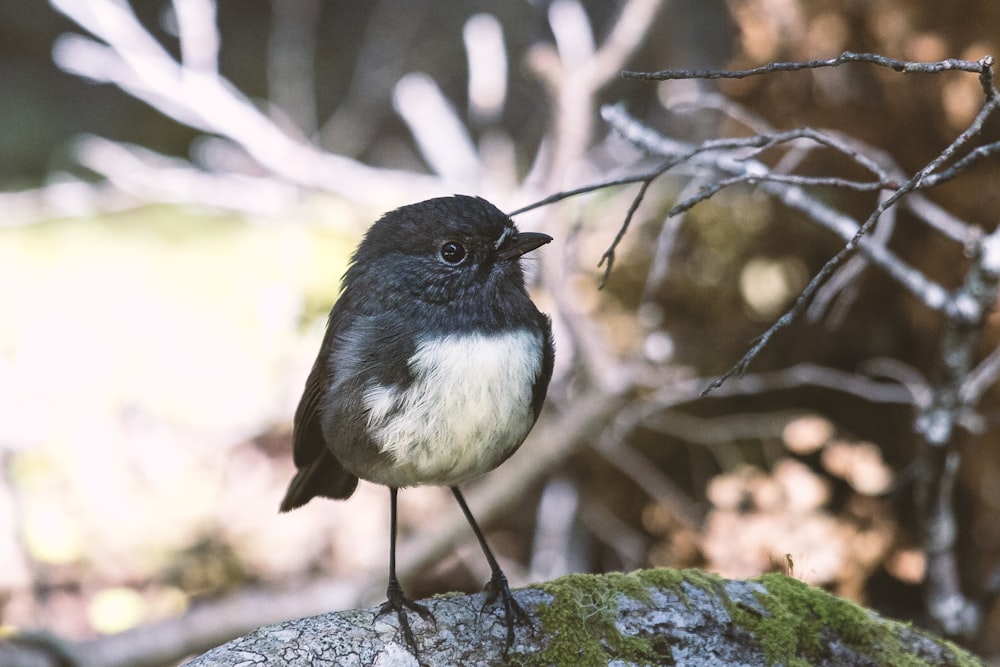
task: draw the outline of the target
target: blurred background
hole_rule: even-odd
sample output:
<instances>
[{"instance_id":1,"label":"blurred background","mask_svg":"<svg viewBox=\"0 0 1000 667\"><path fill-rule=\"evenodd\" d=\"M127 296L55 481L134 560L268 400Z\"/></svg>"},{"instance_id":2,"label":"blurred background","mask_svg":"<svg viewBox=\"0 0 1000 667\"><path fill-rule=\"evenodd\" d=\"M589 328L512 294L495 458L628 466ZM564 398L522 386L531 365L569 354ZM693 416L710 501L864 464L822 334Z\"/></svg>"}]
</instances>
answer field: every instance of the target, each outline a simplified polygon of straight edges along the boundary
<instances>
[{"instance_id":1,"label":"blurred background","mask_svg":"<svg viewBox=\"0 0 1000 667\"><path fill-rule=\"evenodd\" d=\"M904 75L865 64L723 82L622 80L619 70L747 68L771 62L831 57L848 50L923 61L996 55L1000 7L993 2L745 0L447 2L282 0L215 3L211 0L5 0L0 13L0 631L45 631L87 647L115 637L146 664L169 664L263 623L382 601L388 543L388 493L365 482L348 502L321 502L279 517L277 506L291 475L291 419L351 252L370 222L397 205L454 192L482 195L509 212L561 191L641 173L654 162L602 122L601 104L620 103L647 127L687 142L752 134L755 126L828 128L855 138L907 175L923 167L971 123L984 102L975 74ZM915 417L937 369L944 319L877 268L861 266L804 319L779 334L746 373L703 399L698 392L739 360L752 340L784 312L842 241L751 186L732 187L668 220L670 207L691 194L697 175L680 169L653 182L619 246L605 288L598 263L626 219L637 185L601 189L516 216L519 226L557 237L531 265L537 303L554 316L558 362L547 407L533 435L513 459L471 489L470 502L515 586L580 571L629 570L648 566L701 567L734 579L780 570L891 615L935 628L921 592L926 572L914 499ZM970 407L952 443L962 457L955 490L960 584L983 616L962 642L984 655L1000 654L1000 621L991 598L1000 547L996 388ZM401 494L403 585L414 598L448 590L479 591L489 572L446 489L412 489ZM901 210L881 242L947 290L960 285L969 267L968 249ZM1000 166L992 158L926 194L943 216L990 232L1000 203ZM836 153L810 150L798 158L796 174L857 177L858 166ZM811 195L861 221L878 203L873 193L819 187ZM1000 333L990 319L976 357L987 358ZM211 631L177 624L210 609ZM988 121L980 143L1000 140L1000 123ZM166 649L158 638L185 626Z\"/></svg>"}]
</instances>

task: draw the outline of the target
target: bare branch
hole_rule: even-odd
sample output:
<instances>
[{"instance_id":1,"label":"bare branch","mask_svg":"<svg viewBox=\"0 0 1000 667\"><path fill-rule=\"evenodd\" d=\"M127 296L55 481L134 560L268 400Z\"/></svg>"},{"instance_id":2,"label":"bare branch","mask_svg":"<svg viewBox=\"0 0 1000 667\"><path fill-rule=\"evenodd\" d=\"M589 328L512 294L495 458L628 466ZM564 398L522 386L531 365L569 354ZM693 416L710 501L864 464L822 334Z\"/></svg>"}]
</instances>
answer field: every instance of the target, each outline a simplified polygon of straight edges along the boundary
<instances>
[{"instance_id":1,"label":"bare branch","mask_svg":"<svg viewBox=\"0 0 1000 667\"><path fill-rule=\"evenodd\" d=\"M958 70L978 73L986 100L969 126L917 172L894 183L881 177L878 190L890 186L863 224L851 223L852 232L843 247L816 273L791 307L756 340L740 361L713 382L702 393L719 388L728 377L741 374L775 334L798 317L820 289L859 248L865 251L873 262L887 269L897 280L945 316L947 327L940 344L936 378L921 398L915 429L919 438L919 466L916 493L922 524L922 538L927 561L926 595L928 610L949 635L970 637L981 627L983 607L963 591L956 550L958 529L954 505L954 486L960 458L953 434L968 412L968 405L1000 376L1000 355L992 355L974 371L971 363L986 315L994 306L1000 286L1000 230L983 238L975 228L956 221L926 201L915 197L910 209L955 240L964 243L974 259L961 288L950 294L886 252L884 242L875 244L865 237L895 206L915 192L950 180L980 161L1000 151L998 142L977 147L956 159L1000 106L1000 95L994 85L991 56L987 56L977 62L949 60L932 63L909 63L871 54L846 53L834 59L792 63L775 63L748 71L667 71L652 73L626 73L627 77L643 79L697 78L741 78L777 72L832 67L851 62L865 62L907 73ZM658 156L671 156L689 151L687 146L661 138L627 117L618 109L604 115L618 121L623 133ZM798 186L809 184L760 178L760 187L818 221L828 216L822 207L810 202ZM747 172L731 167L733 156L723 155L712 167L732 176L717 180L703 192L681 203L680 207L694 205L732 182L747 181ZM838 187L851 187L842 181Z\"/></svg>"},{"instance_id":2,"label":"bare branch","mask_svg":"<svg viewBox=\"0 0 1000 667\"><path fill-rule=\"evenodd\" d=\"M973 165L983 159L1000 152L1000 142L995 142L975 148L947 169L935 174L925 177L921 185L926 188L932 187L938 185L954 178L968 169Z\"/></svg>"},{"instance_id":3,"label":"bare branch","mask_svg":"<svg viewBox=\"0 0 1000 667\"><path fill-rule=\"evenodd\" d=\"M155 202L204 206L208 208L236 210L255 215L271 216L280 215L288 211L298 199L299 192L295 187L277 180L240 174L211 172L198 169L185 160L166 156L139 146L118 143L95 136L85 136L78 139L75 146L79 161L82 165L103 176L136 204Z\"/></svg>"},{"instance_id":4,"label":"bare branch","mask_svg":"<svg viewBox=\"0 0 1000 667\"><path fill-rule=\"evenodd\" d=\"M619 106L607 106L602 109L603 117L613 128L635 144L655 155L672 158L672 164L689 163L698 168L715 170L737 175L751 171L760 181L759 189L777 197L781 202L848 241L856 237L859 229L858 222L809 195L801 187L763 180L763 176L770 173L766 165L756 162L741 161L714 149L721 141L705 142L697 147L662 136L632 117ZM883 245L873 244L864 235L855 240L860 250L930 308L937 310L943 309L948 302L948 291L902 260Z\"/></svg>"},{"instance_id":5,"label":"bare branch","mask_svg":"<svg viewBox=\"0 0 1000 667\"><path fill-rule=\"evenodd\" d=\"M859 277L869 263L865 255L856 255L848 260L818 291L807 311L807 318L811 321L816 321L827 311L832 301L837 299L837 306L829 320L834 326L843 319L846 310L856 297L860 286ZM869 237L869 242L885 247L894 232L898 208L894 207L887 210L882 220Z\"/></svg>"},{"instance_id":6,"label":"bare branch","mask_svg":"<svg viewBox=\"0 0 1000 667\"><path fill-rule=\"evenodd\" d=\"M958 218L930 200L922 194L916 193L903 200L902 205L921 220L946 237L961 244L965 248L970 251L978 241L981 234L980 229Z\"/></svg>"},{"instance_id":7,"label":"bare branch","mask_svg":"<svg viewBox=\"0 0 1000 667\"><path fill-rule=\"evenodd\" d=\"M835 58L793 62L777 62L746 70L664 70L652 72L623 71L622 76L627 79L648 80L692 79L739 79L779 72L794 71L834 67L849 63L867 63L889 68L901 73L937 73L950 70L964 71L982 74L992 66L992 58L988 56L980 61L970 61L954 59L932 62L920 62L904 61L886 57L877 54L845 52Z\"/></svg>"},{"instance_id":8,"label":"bare branch","mask_svg":"<svg viewBox=\"0 0 1000 667\"><path fill-rule=\"evenodd\" d=\"M960 391L960 402L965 405L974 405L981 399L982 395L1000 379L1000 347L997 347L970 372L963 382Z\"/></svg>"},{"instance_id":9,"label":"bare branch","mask_svg":"<svg viewBox=\"0 0 1000 667\"><path fill-rule=\"evenodd\" d=\"M647 275L640 300L642 306L650 305L654 298L654 293L662 284L669 272L670 260L680 227L684 219L684 214L673 216L667 216L663 221L658 235L654 254L649 271ZM697 187L699 182L692 180L691 184Z\"/></svg>"},{"instance_id":10,"label":"bare branch","mask_svg":"<svg viewBox=\"0 0 1000 667\"><path fill-rule=\"evenodd\" d=\"M375 201L384 206L387 192L397 193L400 199L424 198L430 193L445 193L444 185L437 179L424 175L374 168L344 157L327 153L285 132L215 70L204 68L207 55L194 56L204 67L191 68L173 58L146 30L132 12L129 5L111 0L92 0L82 3L65 0L52 0L55 7L106 44L75 35L62 36L55 44L53 56L58 65L68 72L98 81L112 83L181 123L229 139L275 176L303 188L339 193L356 200Z\"/></svg>"},{"instance_id":11,"label":"bare branch","mask_svg":"<svg viewBox=\"0 0 1000 667\"><path fill-rule=\"evenodd\" d=\"M187 68L212 72L218 72L218 57L220 42L219 35L216 25L216 3L212 0L173 0L173 7L177 22L183 65Z\"/></svg>"},{"instance_id":12,"label":"bare branch","mask_svg":"<svg viewBox=\"0 0 1000 667\"><path fill-rule=\"evenodd\" d=\"M645 180L634 197L623 222L611 245L603 254L598 264L600 267L606 260L607 264L601 281L599 285L599 289L603 289L611 272L615 257L615 252L619 244L626 234L632 219L635 213L638 209L653 179Z\"/></svg>"},{"instance_id":13,"label":"bare branch","mask_svg":"<svg viewBox=\"0 0 1000 667\"><path fill-rule=\"evenodd\" d=\"M781 370L746 374L736 382L720 387L709 396L717 398L760 394L769 391L776 391L801 386L819 387L849 394L870 402L908 404L915 403L917 398L908 386L892 382L887 382L840 370L809 363L802 363ZM707 378L692 378L659 388L649 400L662 407L678 406L696 399Z\"/></svg>"},{"instance_id":14,"label":"bare branch","mask_svg":"<svg viewBox=\"0 0 1000 667\"><path fill-rule=\"evenodd\" d=\"M553 146L549 173L551 181L542 185L545 192L563 187L567 177L590 143L597 92L612 81L631 56L643 43L653 23L653 19L662 6L662 0L629 0L622 7L605 41L591 54L589 26L574 18L577 1L563 0L550 6L549 19L555 34L572 31L575 37L558 40L560 51L541 45L534 48L528 58L528 65L545 86L551 99Z\"/></svg>"},{"instance_id":15,"label":"bare branch","mask_svg":"<svg viewBox=\"0 0 1000 667\"><path fill-rule=\"evenodd\" d=\"M935 158L916 174L914 186L923 188L930 187L923 182L943 164L953 157L956 152L972 138L980 133L985 122L1000 105L1000 96L987 96L987 101L977 114L970 125ZM963 170L977 160L964 161Z\"/></svg>"},{"instance_id":16,"label":"bare branch","mask_svg":"<svg viewBox=\"0 0 1000 667\"><path fill-rule=\"evenodd\" d=\"M393 96L394 107L409 128L425 161L431 166L432 170L460 191L476 190L482 173L482 165L476 148L464 124L457 114L455 109L431 77L418 73L406 74L397 84Z\"/></svg>"},{"instance_id":17,"label":"bare branch","mask_svg":"<svg viewBox=\"0 0 1000 667\"><path fill-rule=\"evenodd\" d=\"M534 618L560 611L567 618L555 628L549 625L521 630L509 657L502 653L503 626L496 614L482 612L487 594L423 599L439 623L420 623L416 629L422 662L432 665L466 665L471 667L535 661L570 663L553 656L570 656L584 664L615 664L627 662L712 667L721 664L754 664L806 662L800 656L809 655L814 664L865 664L879 667L902 663L964 664L976 661L971 654L907 624L882 617L806 584L773 573L755 581L733 581L682 571L671 577L661 573L640 571L632 574L575 575L516 591L517 602ZM244 665L260 656L293 656L303 662L315 654L337 664L417 664L417 660L402 647L397 620L391 615L380 618L377 608L332 613L266 627L193 659L191 667L224 667ZM816 642L816 622L809 612L819 607L833 610L820 630L827 641ZM777 624L794 640L781 643L764 640ZM735 620L734 608L746 615L755 621ZM622 660L622 646L628 646L630 661ZM884 646L894 646L891 657Z\"/></svg>"},{"instance_id":18,"label":"bare branch","mask_svg":"<svg viewBox=\"0 0 1000 667\"><path fill-rule=\"evenodd\" d=\"M507 215L513 217L535 209L559 202L563 200L613 187L645 182L654 179L665 171L661 166L646 173L612 179L556 193L511 211Z\"/></svg>"},{"instance_id":19,"label":"bare branch","mask_svg":"<svg viewBox=\"0 0 1000 667\"><path fill-rule=\"evenodd\" d=\"M604 107L604 118L627 138L650 152L663 157L684 156L694 164L701 164L739 175L753 174L759 178L761 189L778 196L786 204L844 236L847 242L812 278L790 309L756 340L740 360L724 374L706 388L706 392L715 389L730 377L741 374L777 332L793 323L809 304L820 286L858 249L867 253L874 263L884 268L897 280L925 302L931 308L937 310L955 307L947 291L913 268L908 266L882 245L865 241L865 236L888 209L918 187L923 177L941 163L940 155L881 200L866 220L860 225L808 196L797 186L770 181L762 177L769 172L763 163L738 160L717 151L702 150L709 141L695 149L685 144L662 137L629 116L619 107ZM977 122L957 137L941 154L952 152L971 138L982 122ZM992 110L996 106L988 103L983 110Z\"/></svg>"}]
</instances>

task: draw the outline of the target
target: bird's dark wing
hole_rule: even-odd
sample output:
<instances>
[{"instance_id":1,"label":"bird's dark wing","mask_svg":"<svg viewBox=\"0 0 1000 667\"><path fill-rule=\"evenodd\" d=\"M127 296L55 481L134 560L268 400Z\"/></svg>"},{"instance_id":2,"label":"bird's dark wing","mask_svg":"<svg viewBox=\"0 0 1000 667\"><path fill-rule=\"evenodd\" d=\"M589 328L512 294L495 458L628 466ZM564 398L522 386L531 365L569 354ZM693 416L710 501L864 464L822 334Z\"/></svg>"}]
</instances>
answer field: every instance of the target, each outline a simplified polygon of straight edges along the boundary
<instances>
[{"instance_id":1,"label":"bird's dark wing","mask_svg":"<svg viewBox=\"0 0 1000 667\"><path fill-rule=\"evenodd\" d=\"M315 461L325 448L325 442L323 438L319 410L322 397L329 385L328 359L322 350L328 346L325 339L323 345L306 382L305 388L294 417L293 436L294 448L293 457L296 467L303 467ZM328 329L326 340L331 337Z\"/></svg>"},{"instance_id":2,"label":"bird's dark wing","mask_svg":"<svg viewBox=\"0 0 1000 667\"><path fill-rule=\"evenodd\" d=\"M338 304L331 312L323 342L306 383L303 395L296 410L293 425L293 459L298 471L290 484L280 508L283 513L300 506L317 496L339 499L350 497L357 485L357 477L344 469L327 445L323 434L321 409L323 400L333 380L330 362L334 347L343 324L342 308Z\"/></svg>"},{"instance_id":3,"label":"bird's dark wing","mask_svg":"<svg viewBox=\"0 0 1000 667\"><path fill-rule=\"evenodd\" d=\"M406 320L388 315L361 314L354 310L348 318L344 313L343 301L338 301L331 314L324 340L295 415L293 434L295 463L298 470L281 505L283 512L300 506L317 496L338 499L348 498L356 488L358 478L346 469L334 451L356 459L356 464L371 456L372 443L367 433L367 418L362 398L367 388L374 385L405 387L413 380L407 362L414 352L414 338L407 333ZM337 433L337 443L326 442L323 425Z\"/></svg>"},{"instance_id":4,"label":"bird's dark wing","mask_svg":"<svg viewBox=\"0 0 1000 667\"><path fill-rule=\"evenodd\" d=\"M542 331L543 341L543 354L541 370L533 388L532 406L534 418L537 418L542 408L553 371L554 361L554 344L552 335L550 318L543 314L539 313L539 323Z\"/></svg>"}]
</instances>

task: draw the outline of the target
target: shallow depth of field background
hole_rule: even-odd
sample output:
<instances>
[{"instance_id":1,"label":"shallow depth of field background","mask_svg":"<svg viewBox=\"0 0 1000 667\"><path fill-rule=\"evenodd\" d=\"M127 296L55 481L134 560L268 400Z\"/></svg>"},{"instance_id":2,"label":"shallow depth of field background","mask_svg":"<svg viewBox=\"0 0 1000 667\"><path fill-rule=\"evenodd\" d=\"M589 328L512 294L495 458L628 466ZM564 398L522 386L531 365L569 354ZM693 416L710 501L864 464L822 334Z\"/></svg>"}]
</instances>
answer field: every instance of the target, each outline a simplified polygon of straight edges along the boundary
<instances>
[{"instance_id":1,"label":"shallow depth of field background","mask_svg":"<svg viewBox=\"0 0 1000 667\"><path fill-rule=\"evenodd\" d=\"M387 567L388 493L365 482L348 502L315 501L288 516L276 512L291 473L291 418L351 252L371 221L409 196L386 186L383 201L299 190L227 206L123 190L78 164L80 137L99 136L183 158L213 151L212 141L110 86L87 82L59 70L52 62L53 41L76 26L44 2L10 0L0 13L0 629L44 629L73 640L113 633L180 614L192 605L254 584L278 588L313 577L375 577ZM595 433L554 475L529 487L487 532L513 584L521 585L567 572L699 566L732 578L783 570L888 614L920 622L923 568L907 471L913 461L911 405L874 403L834 388L790 387L781 390L691 402L628 436L628 444L682 495L697 523L677 522L678 513L598 453L603 433ZM479 192L507 211L552 193L525 187L552 113L542 86L526 64L534 46L553 41L543 3L274 1L220 4L221 72L279 123L324 148L380 168L426 173L428 165L393 106L394 84L409 72L426 72L454 106L477 146L497 164ZM636 308L662 218L681 187L668 179L650 192L602 292L597 262L623 219L634 190L609 190L568 207L575 232L540 251L573 255L563 282L579 311L605 331L613 361L638 355L669 377L713 377L739 359L749 341L785 309L839 243L749 188L727 191L693 210L681 230L670 272L654 296L664 318L661 333L649 335ZM999 55L1000 10L990 2L820 2L813 0L668 1L629 69L749 67L772 61L828 57L850 49L918 60ZM971 75L909 76L855 66L711 85L779 127L831 127L886 150L910 170L934 156L975 114L981 90ZM873 360L891 359L899 368L930 375L941 322L877 271L870 271L846 313L787 330L751 369L762 372L808 363L852 373ZM995 388L980 406L979 434L961 434L964 458L958 494L963 572L972 590L1000 558L1000 464ZM502 109L489 118L470 111L463 27L478 12L495 12L507 47L507 82ZM671 107L682 85L615 81L600 91L598 102L622 101L653 125L695 140L726 132L726 122ZM1000 171L991 163L932 193L935 201L966 220L993 229L1000 206ZM892 247L923 271L952 286L961 278L963 252L903 220ZM489 576L471 541L405 585L416 596L451 590L478 590ZM588 151L557 186L569 188L626 171L596 117ZM400 494L404 538L457 509L446 490L418 488ZM573 404L574 351L568 343L558 351L556 412ZM171 49L169 2L136 2L141 20ZM598 44L620 3L584 2ZM970 644L984 654L1000 651L998 617ZM523 228L548 231L544 209L518 220ZM844 211L865 211L866 202L834 193ZM830 174L844 166L820 157L809 168ZM266 177L246 156L237 156L247 176ZM998 329L990 324L982 354L996 346ZM551 311L554 298L542 289L536 300ZM377 587L362 602L381 601Z\"/></svg>"}]
</instances>

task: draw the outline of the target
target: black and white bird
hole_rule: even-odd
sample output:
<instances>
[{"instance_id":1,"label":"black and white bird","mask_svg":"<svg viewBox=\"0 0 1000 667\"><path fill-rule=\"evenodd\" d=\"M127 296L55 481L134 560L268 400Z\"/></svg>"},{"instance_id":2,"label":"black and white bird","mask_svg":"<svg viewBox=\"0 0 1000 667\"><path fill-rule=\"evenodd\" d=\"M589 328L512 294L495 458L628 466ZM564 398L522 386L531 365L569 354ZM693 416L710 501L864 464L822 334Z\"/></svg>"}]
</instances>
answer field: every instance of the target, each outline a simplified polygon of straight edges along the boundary
<instances>
[{"instance_id":1,"label":"black and white bird","mask_svg":"<svg viewBox=\"0 0 1000 667\"><path fill-rule=\"evenodd\" d=\"M301 506L315 497L347 499L362 479L389 487L391 504L388 598L381 612L395 611L409 647L417 651L406 609L428 618L429 610L404 596L395 572L397 490L411 485L449 486L483 549L492 571L487 604L499 601L507 629L506 650L513 642L515 620L524 614L512 596L506 579L458 488L500 465L518 449L533 426L542 407L553 368L554 349L549 318L538 310L526 291L521 256L553 240L546 234L519 231L509 217L485 200L465 195L427 200L388 212L369 229L353 256L294 419L294 461L297 471L280 506L283 513Z\"/></svg>"}]
</instances>

